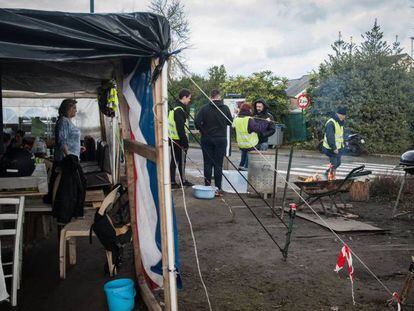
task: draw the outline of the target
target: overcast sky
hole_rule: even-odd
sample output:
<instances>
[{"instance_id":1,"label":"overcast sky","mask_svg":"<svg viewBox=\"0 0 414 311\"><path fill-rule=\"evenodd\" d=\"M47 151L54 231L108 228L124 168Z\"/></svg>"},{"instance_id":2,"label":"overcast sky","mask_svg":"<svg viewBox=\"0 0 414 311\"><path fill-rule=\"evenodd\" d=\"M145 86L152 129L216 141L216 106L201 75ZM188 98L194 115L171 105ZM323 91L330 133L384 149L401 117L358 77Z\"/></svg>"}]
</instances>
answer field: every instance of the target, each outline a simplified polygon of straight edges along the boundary
<instances>
[{"instance_id":1,"label":"overcast sky","mask_svg":"<svg viewBox=\"0 0 414 311\"><path fill-rule=\"evenodd\" d=\"M204 74L210 66L223 64L230 75L242 74L246 75L263 70L270 70L279 75L290 78L297 78L317 68L330 51L330 45L338 36L338 31L341 31L345 40L353 37L354 42L359 42L361 38L360 34L370 29L376 17L388 41L393 43L396 34L407 53L411 53L410 37L414 35L414 25L412 21L414 16L414 0L206 0L182 0L188 15L191 31L191 49L185 53L192 72ZM89 12L89 0L0 0L0 8L25 8L79 12ZM149 0L95 0L95 12L116 12L147 11Z\"/></svg>"}]
</instances>

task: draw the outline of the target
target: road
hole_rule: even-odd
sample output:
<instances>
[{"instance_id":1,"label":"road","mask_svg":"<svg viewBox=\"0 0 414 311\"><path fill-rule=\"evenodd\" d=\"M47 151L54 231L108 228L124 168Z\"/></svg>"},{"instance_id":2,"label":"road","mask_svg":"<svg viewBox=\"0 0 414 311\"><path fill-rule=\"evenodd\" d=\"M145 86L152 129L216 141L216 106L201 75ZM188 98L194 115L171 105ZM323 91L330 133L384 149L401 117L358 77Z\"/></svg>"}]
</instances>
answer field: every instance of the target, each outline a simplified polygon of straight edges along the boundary
<instances>
[{"instance_id":1,"label":"road","mask_svg":"<svg viewBox=\"0 0 414 311\"><path fill-rule=\"evenodd\" d=\"M398 163L398 159L383 158L375 157L356 157L344 156L342 159L342 164L338 169L336 174L338 178L346 176L352 169L361 165L365 165L367 169L372 171L373 173L371 177L382 175L395 175L399 176L404 174L404 171L396 170L395 167ZM292 180L300 176L311 176L317 174L322 174L327 168L328 162L328 158L322 155L319 155L312 153L314 157L310 158L304 157L304 153L302 151L300 155L293 155L291 172ZM190 148L187 163L187 176L199 176L200 174L199 170L203 170L203 163L201 149ZM278 171L283 174L286 174L288 165L288 161L287 150L282 150L278 163ZM240 158L240 152L234 150L230 159L237 165L238 165Z\"/></svg>"}]
</instances>

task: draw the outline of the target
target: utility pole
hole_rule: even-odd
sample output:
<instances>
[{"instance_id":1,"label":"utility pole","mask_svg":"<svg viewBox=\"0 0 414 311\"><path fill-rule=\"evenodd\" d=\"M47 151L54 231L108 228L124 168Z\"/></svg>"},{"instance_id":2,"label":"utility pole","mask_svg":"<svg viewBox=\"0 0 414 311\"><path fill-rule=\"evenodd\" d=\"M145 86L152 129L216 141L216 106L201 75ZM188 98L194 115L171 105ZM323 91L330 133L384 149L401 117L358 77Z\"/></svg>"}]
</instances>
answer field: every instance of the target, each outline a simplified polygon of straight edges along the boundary
<instances>
[{"instance_id":1,"label":"utility pole","mask_svg":"<svg viewBox=\"0 0 414 311\"><path fill-rule=\"evenodd\" d=\"M94 13L94 0L90 0L90 13Z\"/></svg>"}]
</instances>

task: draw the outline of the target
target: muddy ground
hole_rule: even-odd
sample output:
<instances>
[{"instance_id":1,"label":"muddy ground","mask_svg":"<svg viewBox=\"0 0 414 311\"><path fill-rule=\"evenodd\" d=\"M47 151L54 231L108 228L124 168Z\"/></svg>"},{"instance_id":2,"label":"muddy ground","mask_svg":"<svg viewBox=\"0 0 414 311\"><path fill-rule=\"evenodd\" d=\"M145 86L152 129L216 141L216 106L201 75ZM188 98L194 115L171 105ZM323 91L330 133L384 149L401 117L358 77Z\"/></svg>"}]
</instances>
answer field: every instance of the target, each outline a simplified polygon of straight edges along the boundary
<instances>
[{"instance_id":1,"label":"muddy ground","mask_svg":"<svg viewBox=\"0 0 414 311\"><path fill-rule=\"evenodd\" d=\"M326 228L296 217L287 261L282 261L282 254L236 194L224 194L224 201L231 206L236 215L234 222L227 206L221 199L197 200L192 197L191 188L186 188L186 201L196 237L201 268L210 297L213 310L391 310L385 305L390 295L354 257L356 307L352 303L350 283L345 270L337 274L333 271L341 245ZM41 239L29 245L24 252L22 286L18 293L18 310L53 310L68 311L107 310L103 285L111 279L102 271L105 261L103 248L97 239L90 245L88 238L79 238L78 243L78 262L75 266L68 268L66 280L59 280L57 235L54 229L48 239ZM414 254L414 217L412 213L391 221L390 216L393 202L365 203L352 202L353 206L345 211L359 216L359 220L381 227L384 231L379 233L365 232L352 232L340 235L391 291L401 291L410 261L410 256ZM182 194L179 189L173 191L180 237L179 242L183 288L178 292L179 310L208 310L206 298L198 274L189 226L184 212ZM261 199L243 196L280 246L284 246L286 229L277 218L272 217L270 211ZM120 277L134 277L132 250L128 247ZM407 306L402 310L414 310L414 291L412 291ZM1 303L0 310L10 310L8 303ZM137 296L137 310L144 310L140 301ZM289 193L288 203L294 200L293 194ZM160 298L163 292L156 292ZM200 183L201 179L191 181Z\"/></svg>"},{"instance_id":2,"label":"muddy ground","mask_svg":"<svg viewBox=\"0 0 414 311\"><path fill-rule=\"evenodd\" d=\"M354 257L355 293L356 306L352 303L350 282L345 271L338 273L333 272L341 245L327 228L296 217L287 262L283 261L281 253L239 198L234 194L225 194L224 199L236 213L235 222L231 222L232 218L227 207L219 198L201 201L193 198L189 187L186 191L186 201L196 237L202 274L208 290L213 310L391 310L385 303L391 296L376 279ZM394 220L390 219L392 202L366 203L353 202L353 206L346 211L359 216L358 220L381 227L384 231L379 233L367 232L351 232L339 235L349 245L391 291L401 291L410 262L410 256L414 254L414 220L408 215ZM174 190L174 196L179 225L181 268L184 289L179 291L179 302L180 310L209 310L202 285L198 275L190 229L184 211L181 190ZM284 246L286 229L277 218L272 217L270 211L259 198L247 198L249 204L280 245ZM408 304L403 310L414 310L414 292L412 292ZM290 201L294 201L293 194L289 194Z\"/></svg>"}]
</instances>

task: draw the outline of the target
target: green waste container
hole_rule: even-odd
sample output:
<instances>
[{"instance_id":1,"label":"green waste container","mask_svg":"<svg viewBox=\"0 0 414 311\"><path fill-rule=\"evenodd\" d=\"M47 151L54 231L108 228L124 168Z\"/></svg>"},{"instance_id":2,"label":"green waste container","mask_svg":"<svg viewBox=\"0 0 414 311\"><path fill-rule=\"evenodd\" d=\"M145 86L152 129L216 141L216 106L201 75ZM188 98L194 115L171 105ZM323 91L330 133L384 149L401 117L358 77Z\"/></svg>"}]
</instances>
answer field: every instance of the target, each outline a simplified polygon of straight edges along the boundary
<instances>
[{"instance_id":1,"label":"green waste container","mask_svg":"<svg viewBox=\"0 0 414 311\"><path fill-rule=\"evenodd\" d=\"M304 114L301 112L294 112L287 114L285 117L285 134L287 138L288 142L299 142L306 141L307 139L307 135L305 119Z\"/></svg>"}]
</instances>

